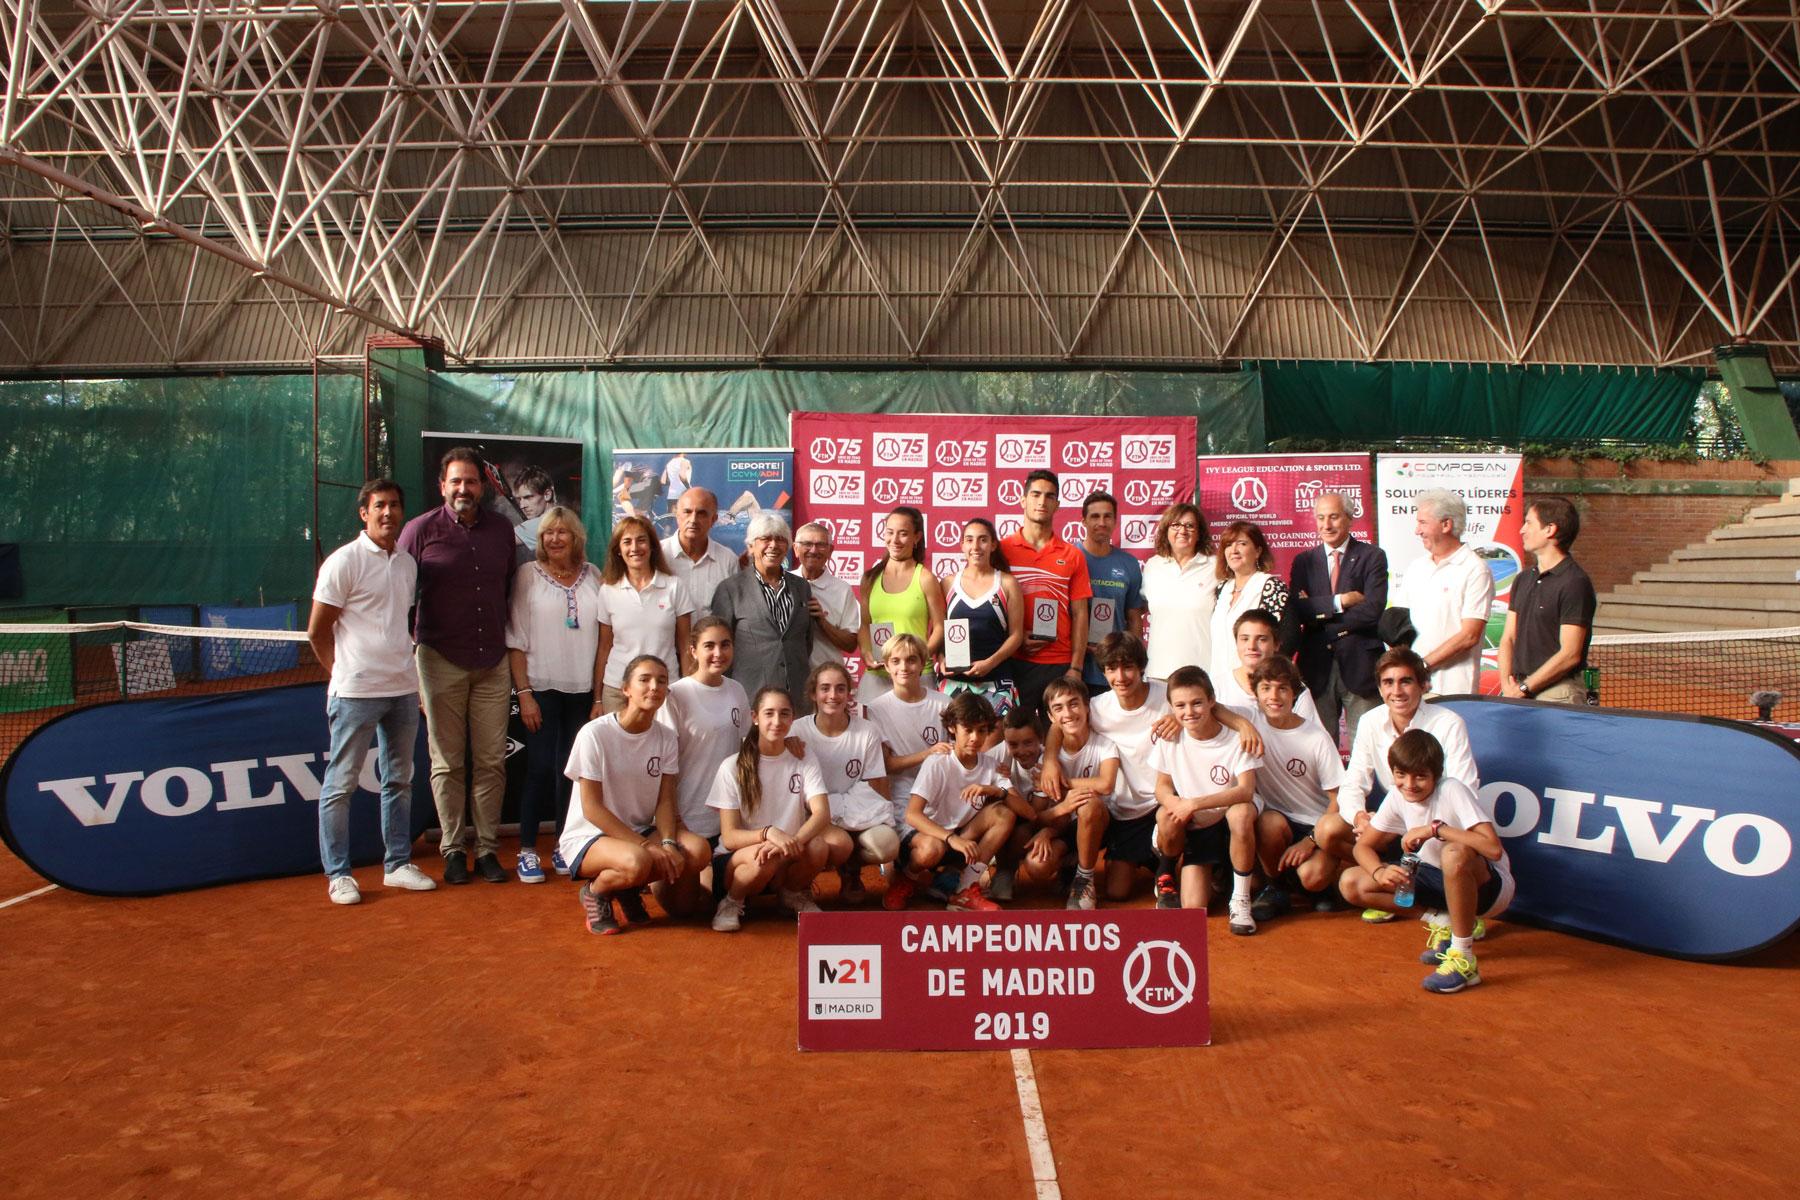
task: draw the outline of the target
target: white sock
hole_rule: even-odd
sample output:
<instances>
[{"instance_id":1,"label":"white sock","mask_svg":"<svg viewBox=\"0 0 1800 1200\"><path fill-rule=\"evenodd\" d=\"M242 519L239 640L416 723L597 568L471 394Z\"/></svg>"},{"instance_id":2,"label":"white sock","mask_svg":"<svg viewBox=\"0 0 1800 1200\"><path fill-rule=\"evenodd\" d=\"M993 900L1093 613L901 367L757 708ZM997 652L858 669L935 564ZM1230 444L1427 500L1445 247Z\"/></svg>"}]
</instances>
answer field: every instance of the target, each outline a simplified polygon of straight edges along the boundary
<instances>
[{"instance_id":1,"label":"white sock","mask_svg":"<svg viewBox=\"0 0 1800 1200\"><path fill-rule=\"evenodd\" d=\"M1233 900L1249 901L1251 897L1251 888L1253 876L1249 874L1234 872L1233 889Z\"/></svg>"},{"instance_id":2,"label":"white sock","mask_svg":"<svg viewBox=\"0 0 1800 1200\"><path fill-rule=\"evenodd\" d=\"M1473 937L1460 937L1453 934L1451 938L1451 950L1459 952L1472 957L1473 953Z\"/></svg>"},{"instance_id":3,"label":"white sock","mask_svg":"<svg viewBox=\"0 0 1800 1200\"><path fill-rule=\"evenodd\" d=\"M1081 867L1078 865L1075 872L1076 879L1084 881L1092 878L1095 873L1093 869Z\"/></svg>"},{"instance_id":4,"label":"white sock","mask_svg":"<svg viewBox=\"0 0 1800 1200\"><path fill-rule=\"evenodd\" d=\"M962 891L980 881L987 872L987 864L970 862L963 870L958 880L957 891Z\"/></svg>"}]
</instances>

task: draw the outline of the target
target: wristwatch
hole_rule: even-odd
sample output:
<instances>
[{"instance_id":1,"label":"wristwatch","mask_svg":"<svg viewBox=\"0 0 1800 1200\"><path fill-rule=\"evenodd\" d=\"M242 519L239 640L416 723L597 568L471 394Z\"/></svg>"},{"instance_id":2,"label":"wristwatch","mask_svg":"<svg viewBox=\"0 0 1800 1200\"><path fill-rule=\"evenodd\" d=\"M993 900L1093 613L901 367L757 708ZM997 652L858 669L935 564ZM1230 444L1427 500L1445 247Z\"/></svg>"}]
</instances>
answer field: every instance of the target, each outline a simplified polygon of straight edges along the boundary
<instances>
[{"instance_id":1,"label":"wristwatch","mask_svg":"<svg viewBox=\"0 0 1800 1200\"><path fill-rule=\"evenodd\" d=\"M1524 679L1519 679L1519 687L1522 697L1529 698L1532 694L1532 689L1528 682Z\"/></svg>"},{"instance_id":2,"label":"wristwatch","mask_svg":"<svg viewBox=\"0 0 1800 1200\"><path fill-rule=\"evenodd\" d=\"M1431 835L1434 839L1442 841L1441 831L1444 824L1443 819L1435 819L1430 823Z\"/></svg>"}]
</instances>

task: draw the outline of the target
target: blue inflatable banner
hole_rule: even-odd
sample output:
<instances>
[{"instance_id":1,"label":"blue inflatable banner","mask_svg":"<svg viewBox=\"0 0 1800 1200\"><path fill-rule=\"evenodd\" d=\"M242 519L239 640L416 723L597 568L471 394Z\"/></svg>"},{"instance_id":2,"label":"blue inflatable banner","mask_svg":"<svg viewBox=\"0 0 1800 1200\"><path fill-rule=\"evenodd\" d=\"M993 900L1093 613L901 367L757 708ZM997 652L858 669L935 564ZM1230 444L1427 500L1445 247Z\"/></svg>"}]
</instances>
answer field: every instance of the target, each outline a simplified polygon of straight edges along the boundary
<instances>
[{"instance_id":1,"label":"blue inflatable banner","mask_svg":"<svg viewBox=\"0 0 1800 1200\"><path fill-rule=\"evenodd\" d=\"M74 711L50 721L24 740L0 773L0 830L12 852L44 877L69 889L104 895L145 895L321 870L316 806L329 745L323 682L228 694L108 703ZM350 854L358 866L382 860L375 757L372 750L352 801ZM412 826L415 836L435 822L423 724L415 748Z\"/></svg>"},{"instance_id":2,"label":"blue inflatable banner","mask_svg":"<svg viewBox=\"0 0 1800 1200\"><path fill-rule=\"evenodd\" d=\"M1466 722L1486 801L1517 873L1517 893L1508 915L1652 952L1698 960L1742 956L1781 939L1800 925L1800 870L1792 863L1795 834L1800 828L1800 748L1776 734L1738 722L1477 698L1442 701Z\"/></svg>"}]
</instances>

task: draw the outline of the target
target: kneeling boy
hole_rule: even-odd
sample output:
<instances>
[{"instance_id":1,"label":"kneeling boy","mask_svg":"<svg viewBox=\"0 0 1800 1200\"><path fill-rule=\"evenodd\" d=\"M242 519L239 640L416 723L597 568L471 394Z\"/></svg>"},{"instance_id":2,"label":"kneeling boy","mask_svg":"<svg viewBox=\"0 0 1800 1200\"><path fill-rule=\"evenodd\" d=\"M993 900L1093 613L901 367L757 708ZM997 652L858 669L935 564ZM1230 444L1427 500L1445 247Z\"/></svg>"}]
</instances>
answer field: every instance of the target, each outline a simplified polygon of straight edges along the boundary
<instances>
[{"instance_id":1,"label":"kneeling boy","mask_svg":"<svg viewBox=\"0 0 1800 1200\"><path fill-rule=\"evenodd\" d=\"M1514 888L1510 864L1490 815L1467 785L1446 776L1443 746L1425 729L1409 729L1395 740L1387 755L1395 782L1354 848L1358 865L1346 871L1339 886L1350 903L1398 913L1393 892L1407 877L1403 867L1381 862L1381 851L1399 835L1403 851L1420 856L1413 882L1416 906L1423 909L1429 939L1422 960L1437 966L1421 983L1426 990L1449 995L1482 982L1472 944L1484 932L1485 918L1498 915L1509 905Z\"/></svg>"}]
</instances>

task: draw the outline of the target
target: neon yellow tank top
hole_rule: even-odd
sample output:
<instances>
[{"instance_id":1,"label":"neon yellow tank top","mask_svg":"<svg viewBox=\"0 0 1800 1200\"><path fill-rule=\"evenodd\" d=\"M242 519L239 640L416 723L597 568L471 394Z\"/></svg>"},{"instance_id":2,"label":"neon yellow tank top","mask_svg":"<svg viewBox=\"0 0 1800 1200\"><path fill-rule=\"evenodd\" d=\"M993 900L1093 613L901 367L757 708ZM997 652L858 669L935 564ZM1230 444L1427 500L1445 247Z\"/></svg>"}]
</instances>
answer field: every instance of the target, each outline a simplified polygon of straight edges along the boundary
<instances>
[{"instance_id":1,"label":"neon yellow tank top","mask_svg":"<svg viewBox=\"0 0 1800 1200\"><path fill-rule=\"evenodd\" d=\"M883 586L880 578L872 580L868 588L869 607L871 624L891 623L895 634L909 633L925 642L928 628L928 608L922 587L922 573L929 568L916 564L908 587L899 593L889 593ZM885 668L874 668L885 675Z\"/></svg>"}]
</instances>

